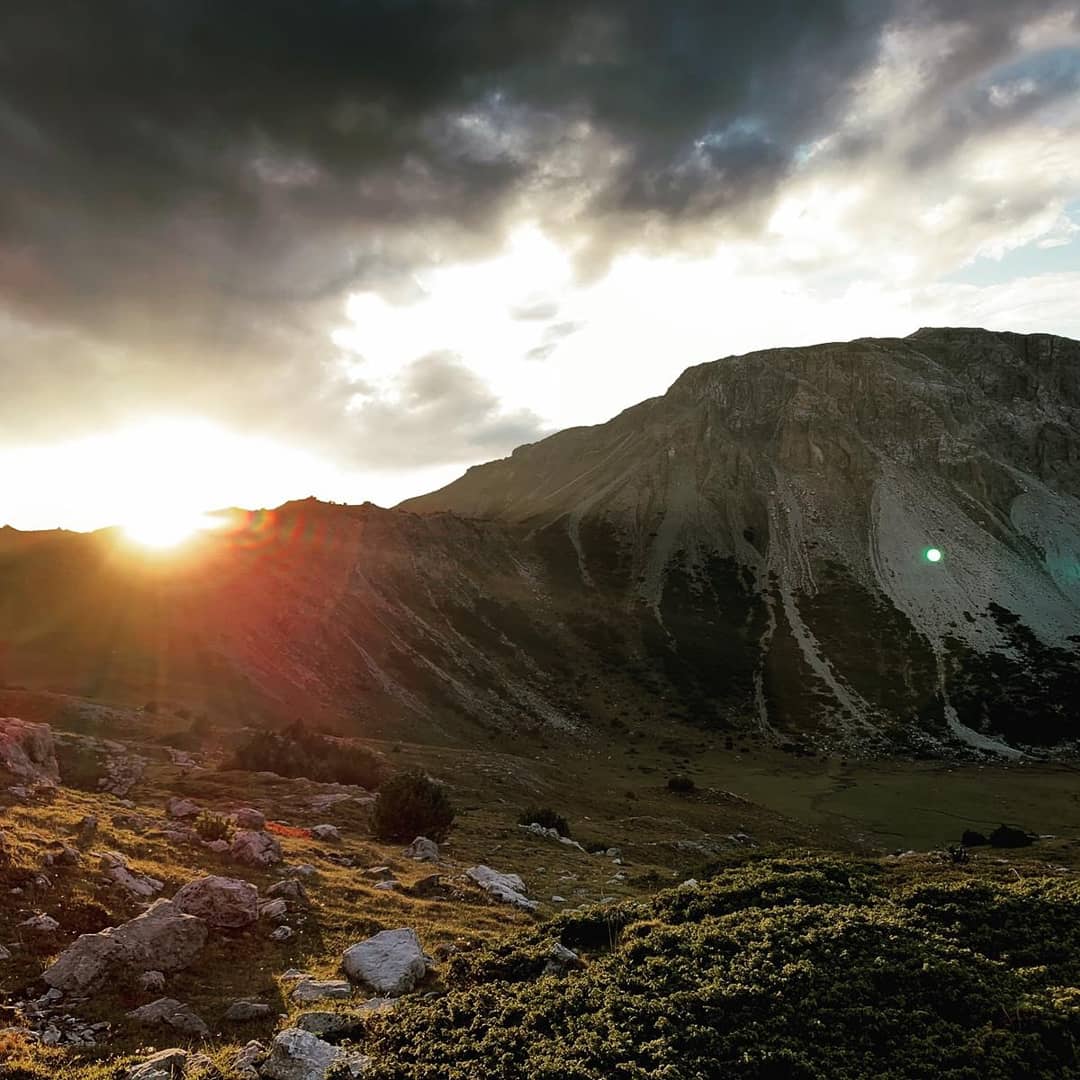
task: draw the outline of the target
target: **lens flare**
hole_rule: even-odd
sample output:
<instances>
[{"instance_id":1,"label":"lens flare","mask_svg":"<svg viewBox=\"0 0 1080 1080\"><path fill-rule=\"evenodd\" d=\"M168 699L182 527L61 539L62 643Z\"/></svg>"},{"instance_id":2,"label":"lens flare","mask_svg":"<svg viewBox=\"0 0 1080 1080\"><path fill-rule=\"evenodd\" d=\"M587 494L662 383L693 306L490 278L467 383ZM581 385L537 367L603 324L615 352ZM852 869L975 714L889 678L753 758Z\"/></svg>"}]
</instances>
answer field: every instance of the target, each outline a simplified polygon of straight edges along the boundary
<instances>
[{"instance_id":1,"label":"lens flare","mask_svg":"<svg viewBox=\"0 0 1080 1080\"><path fill-rule=\"evenodd\" d=\"M935 547L931 547L925 550L925 558L928 562L937 563L941 561L943 556L941 550Z\"/></svg>"}]
</instances>

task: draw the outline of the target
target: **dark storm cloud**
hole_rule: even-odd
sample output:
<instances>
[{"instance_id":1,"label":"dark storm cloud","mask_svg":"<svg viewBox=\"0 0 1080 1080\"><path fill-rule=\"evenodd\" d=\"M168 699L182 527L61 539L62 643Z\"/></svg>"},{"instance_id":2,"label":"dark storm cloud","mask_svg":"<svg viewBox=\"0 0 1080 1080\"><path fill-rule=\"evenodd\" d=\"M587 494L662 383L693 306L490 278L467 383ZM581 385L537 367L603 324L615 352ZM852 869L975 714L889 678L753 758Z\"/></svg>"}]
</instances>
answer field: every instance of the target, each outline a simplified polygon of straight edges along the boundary
<instances>
[{"instance_id":1,"label":"dark storm cloud","mask_svg":"<svg viewBox=\"0 0 1080 1080\"><path fill-rule=\"evenodd\" d=\"M154 0L6 0L0 13L0 306L24 329L0 340L0 430L15 439L48 412L68 427L94 423L108 412L163 401L343 447L372 410L346 411L351 392L337 373L327 335L341 316L340 297L351 287L375 288L397 303L417 294L416 269L485 251L524 204L548 225L574 231L600 262L648 225L681 224L741 213L768 197L796 165L801 145L826 133L848 102L852 81L874 58L883 24L900 10L918 19L969 18L981 28L954 75L1005 48L1017 3L906 4L879 0L681 0ZM460 370L431 362L407 374L411 388L396 407L437 413L421 392L425 380L462 378ZM479 438L530 436L528 417L519 417ZM459 387L437 399L479 402L481 389ZM494 414L487 405L472 409L482 427ZM350 443L366 458L372 441L358 437Z\"/></svg>"}]
</instances>

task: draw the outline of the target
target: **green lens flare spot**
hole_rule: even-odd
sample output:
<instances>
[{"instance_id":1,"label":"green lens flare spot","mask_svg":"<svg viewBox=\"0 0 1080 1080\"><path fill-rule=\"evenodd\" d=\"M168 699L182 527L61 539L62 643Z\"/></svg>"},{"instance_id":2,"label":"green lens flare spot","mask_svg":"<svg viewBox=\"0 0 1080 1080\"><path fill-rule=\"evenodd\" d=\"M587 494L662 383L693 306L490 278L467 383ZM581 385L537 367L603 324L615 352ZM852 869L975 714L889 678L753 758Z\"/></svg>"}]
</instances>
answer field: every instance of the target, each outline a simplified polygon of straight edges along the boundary
<instances>
[{"instance_id":1,"label":"green lens flare spot","mask_svg":"<svg viewBox=\"0 0 1080 1080\"><path fill-rule=\"evenodd\" d=\"M934 563L939 563L942 559L943 555L940 549L933 547L925 549L924 556L927 562Z\"/></svg>"}]
</instances>

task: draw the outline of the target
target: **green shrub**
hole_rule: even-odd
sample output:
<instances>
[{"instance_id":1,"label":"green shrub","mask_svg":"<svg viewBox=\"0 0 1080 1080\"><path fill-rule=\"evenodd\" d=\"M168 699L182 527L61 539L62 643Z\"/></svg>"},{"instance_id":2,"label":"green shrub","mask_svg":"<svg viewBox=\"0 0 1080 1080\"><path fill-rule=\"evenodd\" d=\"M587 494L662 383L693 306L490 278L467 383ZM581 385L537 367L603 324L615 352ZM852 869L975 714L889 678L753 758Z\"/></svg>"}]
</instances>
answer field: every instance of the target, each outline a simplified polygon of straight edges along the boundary
<instances>
[{"instance_id":1,"label":"green shrub","mask_svg":"<svg viewBox=\"0 0 1080 1080\"><path fill-rule=\"evenodd\" d=\"M365 748L311 731L296 723L282 733L254 732L220 766L225 770L264 771L287 777L305 777L312 780L356 785L370 789L378 788L385 774L385 766L379 757Z\"/></svg>"},{"instance_id":2,"label":"green shrub","mask_svg":"<svg viewBox=\"0 0 1080 1080\"><path fill-rule=\"evenodd\" d=\"M517 822L522 825L538 824L545 828L554 829L563 837L571 838L571 832L567 820L550 807L536 807L525 810L519 817Z\"/></svg>"},{"instance_id":3,"label":"green shrub","mask_svg":"<svg viewBox=\"0 0 1080 1080\"><path fill-rule=\"evenodd\" d=\"M208 810L204 810L199 814L194 823L193 828L202 840L209 842L220 840L230 840L234 831L231 823L225 815Z\"/></svg>"},{"instance_id":4,"label":"green shrub","mask_svg":"<svg viewBox=\"0 0 1080 1080\"><path fill-rule=\"evenodd\" d=\"M455 817L455 811L444 789L418 769L397 774L382 785L373 813L373 832L381 839L397 841L409 841L420 835L439 841L444 840Z\"/></svg>"}]
</instances>

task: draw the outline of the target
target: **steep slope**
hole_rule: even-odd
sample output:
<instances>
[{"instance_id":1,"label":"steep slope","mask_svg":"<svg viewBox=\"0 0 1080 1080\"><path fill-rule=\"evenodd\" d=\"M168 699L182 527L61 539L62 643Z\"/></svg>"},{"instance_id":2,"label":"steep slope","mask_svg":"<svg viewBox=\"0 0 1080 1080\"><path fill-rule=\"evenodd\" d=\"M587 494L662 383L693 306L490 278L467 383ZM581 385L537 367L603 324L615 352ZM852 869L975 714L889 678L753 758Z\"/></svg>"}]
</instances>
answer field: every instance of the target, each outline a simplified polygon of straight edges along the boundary
<instances>
[{"instance_id":1,"label":"steep slope","mask_svg":"<svg viewBox=\"0 0 1080 1080\"><path fill-rule=\"evenodd\" d=\"M207 711L217 723L305 717L346 730L469 744L501 733L663 739L688 725L755 733L782 743L844 749L931 752L950 741L999 750L1074 742L1080 682L1080 344L1057 337L926 329L910 337L767 351L690 368L667 392L597 427L570 430L472 470L453 485L392 510L302 502L255 514L237 512L230 526L168 559L139 554L115 534L20 533L0 529L0 681L134 704L153 699Z\"/></svg>"},{"instance_id":2,"label":"steep slope","mask_svg":"<svg viewBox=\"0 0 1080 1080\"><path fill-rule=\"evenodd\" d=\"M656 650L687 681L708 682L709 650L721 661L720 640L746 628L744 606L729 609L714 586L721 565L733 580L752 581L751 620L764 621L755 700L762 727L824 723L853 737L903 722L940 732L944 723L968 741L987 743L983 731L1034 742L1073 736L1067 702L1075 690L1080 612L1080 344L1048 335L1019 336L972 329L923 329L905 340L876 339L748 354L690 368L662 397L645 402L599 427L567 431L470 472L443 490L402 504L413 511L446 511L523 524L533 537L558 534L576 551L581 588L587 595L616 561L632 596L652 611ZM930 548L943 553L936 564L925 557Z\"/></svg>"}]
</instances>

